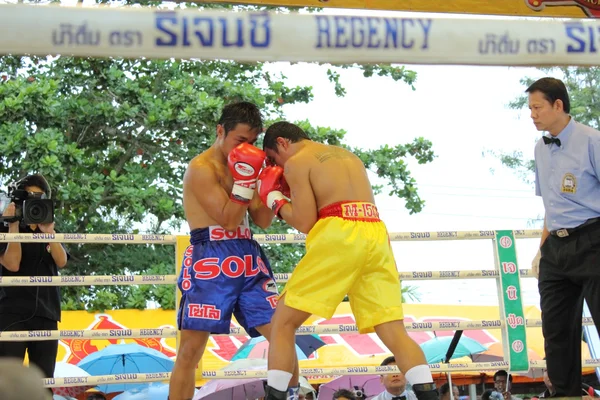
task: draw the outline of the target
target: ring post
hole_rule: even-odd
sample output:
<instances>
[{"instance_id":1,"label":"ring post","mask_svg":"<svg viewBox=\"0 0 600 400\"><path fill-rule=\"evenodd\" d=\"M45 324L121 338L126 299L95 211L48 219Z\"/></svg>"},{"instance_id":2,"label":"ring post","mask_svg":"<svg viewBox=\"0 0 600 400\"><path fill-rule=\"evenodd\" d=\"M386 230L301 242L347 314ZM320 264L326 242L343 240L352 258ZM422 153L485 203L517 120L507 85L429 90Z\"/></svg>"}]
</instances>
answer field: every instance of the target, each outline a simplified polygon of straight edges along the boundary
<instances>
[{"instance_id":1,"label":"ring post","mask_svg":"<svg viewBox=\"0 0 600 400\"><path fill-rule=\"evenodd\" d=\"M510 372L525 373L529 371L529 363L526 336L526 323L524 315L520 285L520 277L518 268L514 233L510 230L495 231L494 248L495 265L500 277L497 281L497 286L501 312L503 352L506 360L506 355L509 355L508 359Z\"/></svg>"}]
</instances>

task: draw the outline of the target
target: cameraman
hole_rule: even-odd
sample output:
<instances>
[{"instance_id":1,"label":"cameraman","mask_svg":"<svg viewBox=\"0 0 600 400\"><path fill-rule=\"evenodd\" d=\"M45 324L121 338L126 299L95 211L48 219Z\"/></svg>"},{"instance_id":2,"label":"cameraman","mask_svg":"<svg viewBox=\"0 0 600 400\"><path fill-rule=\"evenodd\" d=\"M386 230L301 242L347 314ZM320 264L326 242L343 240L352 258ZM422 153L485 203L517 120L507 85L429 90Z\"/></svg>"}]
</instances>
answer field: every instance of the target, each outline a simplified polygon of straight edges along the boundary
<instances>
[{"instance_id":1,"label":"cameraman","mask_svg":"<svg viewBox=\"0 0 600 400\"><path fill-rule=\"evenodd\" d=\"M0 288L0 331L57 330L61 315L60 287L56 286L9 286ZM0 246L0 276L58 276L58 269L66 266L68 255L61 243L10 243L2 242ZM23 360L27 349L29 361L39 367L47 378L53 378L58 347L58 340L45 340L47 341L12 342L0 341L0 357L14 357ZM51 197L51 191L49 185L42 175L35 174L26 177L16 183L18 189L28 191L28 198L40 198L43 193L47 199ZM54 222L40 225L24 225L21 221L0 224L0 233L55 233ZM3 217L14 217L16 209L15 203L10 203L3 212Z\"/></svg>"}]
</instances>

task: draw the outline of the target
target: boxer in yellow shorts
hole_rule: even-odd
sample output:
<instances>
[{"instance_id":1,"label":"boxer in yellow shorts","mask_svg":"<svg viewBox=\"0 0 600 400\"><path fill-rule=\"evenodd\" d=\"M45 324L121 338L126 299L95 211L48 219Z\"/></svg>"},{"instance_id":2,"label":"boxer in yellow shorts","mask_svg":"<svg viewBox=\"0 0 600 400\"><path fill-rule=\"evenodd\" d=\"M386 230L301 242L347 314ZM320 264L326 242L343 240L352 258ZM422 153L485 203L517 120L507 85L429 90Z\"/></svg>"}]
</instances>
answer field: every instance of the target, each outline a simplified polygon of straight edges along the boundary
<instances>
[{"instance_id":1,"label":"boxer in yellow shorts","mask_svg":"<svg viewBox=\"0 0 600 400\"><path fill-rule=\"evenodd\" d=\"M320 209L318 215L319 219L310 231L306 240L306 254L294 270L293 274L284 291L286 305L328 319L332 317L337 307L347 294L360 333L374 332L374 327L383 323L403 319L401 286L386 227L380 219L376 207L370 202L338 202Z\"/></svg>"},{"instance_id":2,"label":"boxer in yellow shorts","mask_svg":"<svg viewBox=\"0 0 600 400\"><path fill-rule=\"evenodd\" d=\"M347 293L361 333L375 332L395 357L398 366L410 383L419 400L438 400L438 394L422 350L408 335L404 327L400 283L385 224L379 219L370 182L365 167L358 157L342 148L312 142L306 133L296 125L286 122L277 122L266 131L263 146L271 165L261 171L257 187L261 199L276 215L301 232L307 233L306 253L298 265L280 298L273 319L269 352L267 389L265 400L293 400L297 398L297 388L289 388L296 361L295 332L311 314L331 319L337 306Z\"/></svg>"}]
</instances>

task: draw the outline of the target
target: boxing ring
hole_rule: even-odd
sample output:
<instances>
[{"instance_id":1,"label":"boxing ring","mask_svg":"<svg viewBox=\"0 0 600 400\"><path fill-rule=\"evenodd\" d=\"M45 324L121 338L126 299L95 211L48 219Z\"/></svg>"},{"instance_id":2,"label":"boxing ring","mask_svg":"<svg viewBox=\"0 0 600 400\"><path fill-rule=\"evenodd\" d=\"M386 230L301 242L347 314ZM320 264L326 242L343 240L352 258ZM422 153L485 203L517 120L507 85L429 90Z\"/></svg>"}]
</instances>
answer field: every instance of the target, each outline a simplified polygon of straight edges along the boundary
<instances>
[{"instance_id":1,"label":"boxing ring","mask_svg":"<svg viewBox=\"0 0 600 400\"><path fill-rule=\"evenodd\" d=\"M505 369L526 371L530 368L541 368L545 366L545 361L527 359L526 341L519 337L525 327L541 327L541 320L526 320L522 318L523 311L520 299L520 290L517 283L513 293L518 299L511 306L502 301L500 318L492 320L431 322L427 328L414 323L406 323L407 331L444 331L490 329L504 329L505 362L430 364L432 373L494 370ZM0 242L45 242L111 244L135 244L174 245L177 254L183 254L189 240L189 236L114 234L0 234ZM0 286L63 286L176 284L177 275L122 275L115 276L4 277L0 278ZM92 330L16 331L0 333L0 341L24 341L56 339L112 339L141 338L177 338L177 329L161 329L129 329L125 332L106 329ZM415 232L390 233L390 241L482 240L490 240L502 248L515 248L515 239L539 238L542 232L538 230L515 231ZM495 270L470 270L399 272L401 280L496 279L500 293L507 289L502 287L501 280L511 275L518 282L520 278L532 278L531 270L518 270L516 263L507 266L501 255L497 255L497 265L501 266ZM170 373L131 373L125 374L83 377L50 378L44 380L44 385L49 388L85 386L94 386L102 384L151 382L164 381L170 379ZM397 371L396 366L360 367L355 366L340 368L301 368L301 375L364 375L393 373ZM352 324L336 324L332 325L304 325L297 331L297 335L324 334L357 334L357 326ZM202 379L213 379L266 378L266 370L226 371L202 371ZM262 244L280 244L303 243L306 238L304 234L277 234L273 235L254 235L255 239ZM583 367L600 367L600 359L583 360ZM246 332L241 328L232 328L230 336L246 336ZM286 282L292 274L274 274L277 282ZM510 349L506 349L511 337L509 329L521 330L512 341ZM593 325L591 318L584 318L581 322L585 325ZM512 243L507 243L506 237L513 237ZM522 348L515 343L522 341Z\"/></svg>"},{"instance_id":2,"label":"boxing ring","mask_svg":"<svg viewBox=\"0 0 600 400\"><path fill-rule=\"evenodd\" d=\"M599 65L600 22L592 20L535 20L459 18L378 17L353 15L277 14L266 12L230 12L183 10L171 10L0 5L0 52L36 55L57 54L98 57L122 57L227 59L244 62L269 61L352 63L371 63L501 65ZM390 241L488 240L492 242L496 268L491 270L399 272L401 280L496 279L501 313L498 320L433 322L427 328L407 323L407 331L501 329L503 337L505 362L430 364L432 373L505 369L518 373L546 366L543 361L528 359L525 327L541 327L541 320L525 320L521 301L520 278L532 278L530 269L518 269L516 257L516 239L540 238L540 230L515 231L419 232L390 233ZM169 235L108 234L0 234L0 242L44 242L145 245L174 245L176 254L182 255L188 243L186 237ZM0 277L0 286L175 285L177 275L124 276ZM100 376L44 379L44 386L52 388L61 387L94 386L101 384L166 381L171 373L138 373ZM14 341L83 338L104 339L114 338L110 330L7 331L0 334L0 341ZM302 375L361 375L395 373L397 367L360 367L301 369ZM266 378L265 370L229 371L202 371L202 378L209 379ZM297 334L357 334L356 325L301 326ZM118 338L177 338L176 329L149 330L132 329L125 333L119 332ZM305 243L305 234L254 235L261 244ZM583 367L600 367L600 358L583 361ZM276 274L276 282L287 282L290 274ZM238 328L229 333L234 336L245 336L246 332ZM593 325L591 318L583 318L583 325Z\"/></svg>"}]
</instances>

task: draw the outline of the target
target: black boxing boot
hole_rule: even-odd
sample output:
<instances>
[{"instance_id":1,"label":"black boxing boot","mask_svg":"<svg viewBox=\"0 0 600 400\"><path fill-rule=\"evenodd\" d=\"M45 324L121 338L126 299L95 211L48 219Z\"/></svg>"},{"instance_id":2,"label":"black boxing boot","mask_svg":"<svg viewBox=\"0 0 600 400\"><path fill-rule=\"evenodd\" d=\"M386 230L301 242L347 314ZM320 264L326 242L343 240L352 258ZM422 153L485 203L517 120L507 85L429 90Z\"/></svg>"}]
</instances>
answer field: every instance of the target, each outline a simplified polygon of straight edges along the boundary
<instances>
[{"instance_id":1,"label":"black boxing boot","mask_svg":"<svg viewBox=\"0 0 600 400\"><path fill-rule=\"evenodd\" d=\"M264 400L287 400L287 391L280 391L271 387L267 385L266 384L265 392L265 396Z\"/></svg>"},{"instance_id":2,"label":"black boxing boot","mask_svg":"<svg viewBox=\"0 0 600 400\"><path fill-rule=\"evenodd\" d=\"M425 383L412 385L412 390L415 394L418 400L439 400L439 393L434 382L430 383Z\"/></svg>"}]
</instances>

